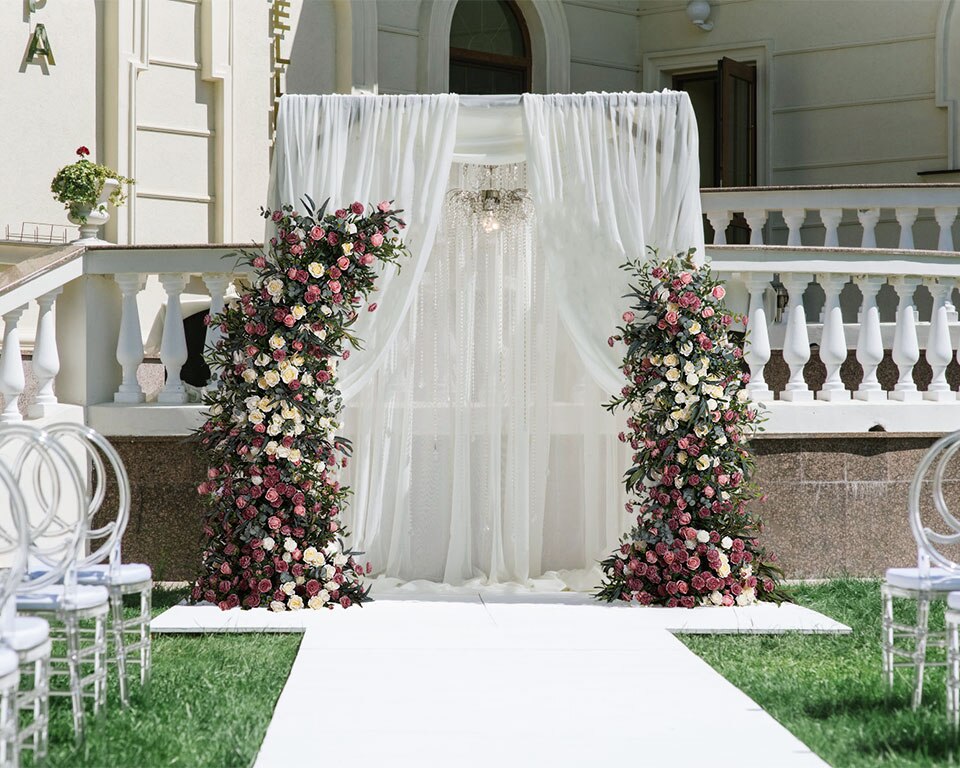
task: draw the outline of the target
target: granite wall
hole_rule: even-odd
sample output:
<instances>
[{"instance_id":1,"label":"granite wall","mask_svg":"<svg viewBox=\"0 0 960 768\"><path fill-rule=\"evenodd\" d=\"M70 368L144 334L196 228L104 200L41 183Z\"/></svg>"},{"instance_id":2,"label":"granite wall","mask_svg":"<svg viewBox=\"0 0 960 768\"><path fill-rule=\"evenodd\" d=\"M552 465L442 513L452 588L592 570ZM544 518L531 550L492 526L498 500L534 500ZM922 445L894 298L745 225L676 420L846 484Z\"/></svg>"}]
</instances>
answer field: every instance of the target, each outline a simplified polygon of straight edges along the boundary
<instances>
[{"instance_id":1,"label":"granite wall","mask_svg":"<svg viewBox=\"0 0 960 768\"><path fill-rule=\"evenodd\" d=\"M907 488L920 458L936 438L928 435L909 436L870 433L829 437L776 435L758 437L754 442L758 467L755 479L768 496L755 507L765 521L764 543L777 554L789 578L819 577L842 574L878 576L889 566L915 564L916 553L906 516ZM189 580L198 570L201 508L195 488L206 472L193 444L182 438L111 438L127 465L132 485L131 519L124 540L124 559L150 563L158 580ZM947 481L947 497L960 500L960 479Z\"/></svg>"}]
</instances>

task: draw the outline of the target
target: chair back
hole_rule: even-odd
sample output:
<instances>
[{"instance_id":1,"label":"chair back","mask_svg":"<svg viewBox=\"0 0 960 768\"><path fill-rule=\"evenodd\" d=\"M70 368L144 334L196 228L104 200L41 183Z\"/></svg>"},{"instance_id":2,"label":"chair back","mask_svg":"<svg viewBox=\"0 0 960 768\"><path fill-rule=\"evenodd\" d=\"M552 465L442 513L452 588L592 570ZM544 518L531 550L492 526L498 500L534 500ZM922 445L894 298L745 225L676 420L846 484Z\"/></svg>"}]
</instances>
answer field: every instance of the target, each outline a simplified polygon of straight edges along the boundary
<instances>
[{"instance_id":1,"label":"chair back","mask_svg":"<svg viewBox=\"0 0 960 768\"><path fill-rule=\"evenodd\" d=\"M960 573L960 564L943 552L941 548L960 544L960 520L950 510L944 494L944 480L949 465L960 449L960 430L938 440L923 457L915 473L909 489L908 506L911 529L918 548L918 566L921 576L928 576L931 565ZM936 530L925 523L923 517L923 501L931 497L942 524Z\"/></svg>"},{"instance_id":2,"label":"chair back","mask_svg":"<svg viewBox=\"0 0 960 768\"><path fill-rule=\"evenodd\" d=\"M75 586L77 558L85 541L86 523L85 484L77 462L62 443L46 432L27 425L9 424L0 428L0 462L4 463L16 481L23 497L29 541L26 577L19 586L19 591L34 591L62 581L69 587Z\"/></svg>"},{"instance_id":3,"label":"chair back","mask_svg":"<svg viewBox=\"0 0 960 768\"><path fill-rule=\"evenodd\" d=\"M86 521L85 542L77 562L78 569L101 563L108 559L112 568L119 568L121 561L121 540L129 520L130 506L130 485L127 472L119 454L106 438L91 428L80 424L64 423L49 426L46 431L66 447L71 441L80 445L91 463L93 472L89 473L86 485ZM105 520L102 526L94 528L94 519L100 510L106 498L110 474L116 482L116 513Z\"/></svg>"},{"instance_id":4,"label":"chair back","mask_svg":"<svg viewBox=\"0 0 960 768\"><path fill-rule=\"evenodd\" d=\"M0 501L3 505L4 512L0 519L0 639L4 629L9 628L16 611L15 597L25 574L29 558L30 532L25 503L17 480L7 466L0 462Z\"/></svg>"}]
</instances>

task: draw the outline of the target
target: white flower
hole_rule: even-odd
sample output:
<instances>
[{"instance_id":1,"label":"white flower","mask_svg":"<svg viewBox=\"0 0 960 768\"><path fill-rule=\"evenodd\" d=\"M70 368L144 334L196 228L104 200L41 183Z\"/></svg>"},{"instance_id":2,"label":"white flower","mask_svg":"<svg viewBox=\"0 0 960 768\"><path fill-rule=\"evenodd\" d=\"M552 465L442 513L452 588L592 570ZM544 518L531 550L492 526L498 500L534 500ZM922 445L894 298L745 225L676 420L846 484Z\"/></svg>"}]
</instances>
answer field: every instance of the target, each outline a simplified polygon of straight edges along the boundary
<instances>
[{"instance_id":1,"label":"white flower","mask_svg":"<svg viewBox=\"0 0 960 768\"><path fill-rule=\"evenodd\" d=\"M271 362L271 358L264 353L260 353L255 360L255 364L260 367L263 367L267 365Z\"/></svg>"},{"instance_id":2,"label":"white flower","mask_svg":"<svg viewBox=\"0 0 960 768\"><path fill-rule=\"evenodd\" d=\"M283 612L286 608L283 602L274 600L270 604L270 609L275 612Z\"/></svg>"},{"instance_id":3,"label":"white flower","mask_svg":"<svg viewBox=\"0 0 960 768\"><path fill-rule=\"evenodd\" d=\"M303 560L306 564L316 566L323 562L322 557L321 558L318 551L314 546L309 546L303 552Z\"/></svg>"},{"instance_id":4,"label":"white flower","mask_svg":"<svg viewBox=\"0 0 960 768\"><path fill-rule=\"evenodd\" d=\"M342 250L344 254L348 255L352 253L353 247L352 243L347 242L342 244Z\"/></svg>"},{"instance_id":5,"label":"white flower","mask_svg":"<svg viewBox=\"0 0 960 768\"><path fill-rule=\"evenodd\" d=\"M663 364L669 367L678 366L679 362L677 355L671 353L663 358Z\"/></svg>"},{"instance_id":6,"label":"white flower","mask_svg":"<svg viewBox=\"0 0 960 768\"><path fill-rule=\"evenodd\" d=\"M266 385L266 387L260 386L263 388L270 388L276 385L280 380L280 374L273 370L269 370L264 373L262 378Z\"/></svg>"},{"instance_id":7,"label":"white flower","mask_svg":"<svg viewBox=\"0 0 960 768\"><path fill-rule=\"evenodd\" d=\"M266 289L270 296L275 299L282 295L284 287L283 281L277 278L274 278L267 282Z\"/></svg>"},{"instance_id":8,"label":"white flower","mask_svg":"<svg viewBox=\"0 0 960 768\"><path fill-rule=\"evenodd\" d=\"M284 549L288 552L292 552L297 549L297 542L292 538L288 537L284 543Z\"/></svg>"},{"instance_id":9,"label":"white flower","mask_svg":"<svg viewBox=\"0 0 960 768\"><path fill-rule=\"evenodd\" d=\"M288 608L291 610L299 610L305 606L301 597L297 595L292 595L287 602Z\"/></svg>"},{"instance_id":10,"label":"white flower","mask_svg":"<svg viewBox=\"0 0 960 768\"><path fill-rule=\"evenodd\" d=\"M281 589L286 595L290 596L295 592L296 586L295 581L287 581L282 584Z\"/></svg>"},{"instance_id":11,"label":"white flower","mask_svg":"<svg viewBox=\"0 0 960 768\"><path fill-rule=\"evenodd\" d=\"M322 592L314 596L309 599L307 604L310 609L314 610L318 610L323 608L325 604L325 601L321 599L320 594L321 596Z\"/></svg>"},{"instance_id":12,"label":"white flower","mask_svg":"<svg viewBox=\"0 0 960 768\"><path fill-rule=\"evenodd\" d=\"M708 530L702 529L697 531L696 539L700 543L707 543L710 539L710 535Z\"/></svg>"},{"instance_id":13,"label":"white flower","mask_svg":"<svg viewBox=\"0 0 960 768\"><path fill-rule=\"evenodd\" d=\"M724 553L720 553L720 565L717 571L717 575L721 578L725 578L730 575L731 571L729 564L728 558Z\"/></svg>"},{"instance_id":14,"label":"white flower","mask_svg":"<svg viewBox=\"0 0 960 768\"><path fill-rule=\"evenodd\" d=\"M736 598L737 605L744 606L752 604L755 600L755 590L752 588L746 588Z\"/></svg>"},{"instance_id":15,"label":"white flower","mask_svg":"<svg viewBox=\"0 0 960 768\"><path fill-rule=\"evenodd\" d=\"M268 455L276 455L279 445L276 441L269 441L264 448L264 452Z\"/></svg>"},{"instance_id":16,"label":"white flower","mask_svg":"<svg viewBox=\"0 0 960 768\"><path fill-rule=\"evenodd\" d=\"M261 411L267 412L273 409L276 404L276 401L267 396L263 396L258 400L257 406Z\"/></svg>"},{"instance_id":17,"label":"white flower","mask_svg":"<svg viewBox=\"0 0 960 768\"><path fill-rule=\"evenodd\" d=\"M287 459L294 464L302 460L302 452L298 449L290 449ZM303 430L301 427L300 429L301 433Z\"/></svg>"},{"instance_id":18,"label":"white flower","mask_svg":"<svg viewBox=\"0 0 960 768\"><path fill-rule=\"evenodd\" d=\"M242 373L242 377L245 383L250 384L256 381L257 377L257 372L250 368L246 368Z\"/></svg>"},{"instance_id":19,"label":"white flower","mask_svg":"<svg viewBox=\"0 0 960 768\"><path fill-rule=\"evenodd\" d=\"M324 566L321 570L321 578L325 580L329 580L335 575L336 571L333 566L328 564Z\"/></svg>"},{"instance_id":20,"label":"white flower","mask_svg":"<svg viewBox=\"0 0 960 768\"><path fill-rule=\"evenodd\" d=\"M326 603L330 601L330 595L329 591L325 589L321 589L321 591L315 597L320 599L321 603Z\"/></svg>"},{"instance_id":21,"label":"white flower","mask_svg":"<svg viewBox=\"0 0 960 768\"><path fill-rule=\"evenodd\" d=\"M325 590L329 592L337 591L340 585L333 581L328 581L323 585Z\"/></svg>"},{"instance_id":22,"label":"white flower","mask_svg":"<svg viewBox=\"0 0 960 768\"><path fill-rule=\"evenodd\" d=\"M307 269L311 276L315 278L319 278L323 276L324 272L324 267L320 264L316 262L312 262L308 265Z\"/></svg>"},{"instance_id":23,"label":"white flower","mask_svg":"<svg viewBox=\"0 0 960 768\"><path fill-rule=\"evenodd\" d=\"M263 481L261 476L257 475L256 475L251 478L252 485L259 486Z\"/></svg>"},{"instance_id":24,"label":"white flower","mask_svg":"<svg viewBox=\"0 0 960 768\"><path fill-rule=\"evenodd\" d=\"M681 465L685 465L688 459L688 455L685 451L681 451L677 453L677 462Z\"/></svg>"},{"instance_id":25,"label":"white flower","mask_svg":"<svg viewBox=\"0 0 960 768\"><path fill-rule=\"evenodd\" d=\"M679 380L681 376L680 371L676 368L669 368L666 373L665 378L669 381L674 382Z\"/></svg>"},{"instance_id":26,"label":"white flower","mask_svg":"<svg viewBox=\"0 0 960 768\"><path fill-rule=\"evenodd\" d=\"M682 344L680 348L681 354L685 357L689 356L693 351L693 344L688 341Z\"/></svg>"},{"instance_id":27,"label":"white flower","mask_svg":"<svg viewBox=\"0 0 960 768\"><path fill-rule=\"evenodd\" d=\"M714 590L709 597L710 601L715 605L721 605L722 601L722 597L719 591Z\"/></svg>"},{"instance_id":28,"label":"white flower","mask_svg":"<svg viewBox=\"0 0 960 768\"><path fill-rule=\"evenodd\" d=\"M705 471L710 465L710 459L705 455L701 455L696 462L696 468L700 471Z\"/></svg>"},{"instance_id":29,"label":"white flower","mask_svg":"<svg viewBox=\"0 0 960 768\"><path fill-rule=\"evenodd\" d=\"M288 384L293 381L296 380L299 374L299 370L295 367L291 365L287 365L279 376L283 382Z\"/></svg>"},{"instance_id":30,"label":"white flower","mask_svg":"<svg viewBox=\"0 0 960 768\"><path fill-rule=\"evenodd\" d=\"M333 565L342 567L348 562L348 557L341 553L336 553L333 558Z\"/></svg>"},{"instance_id":31,"label":"white flower","mask_svg":"<svg viewBox=\"0 0 960 768\"><path fill-rule=\"evenodd\" d=\"M686 383L692 386L699 384L699 379L697 375L693 373L689 373L686 378Z\"/></svg>"},{"instance_id":32,"label":"white flower","mask_svg":"<svg viewBox=\"0 0 960 768\"><path fill-rule=\"evenodd\" d=\"M730 549L733 543L731 538L728 535L722 538L720 543L722 548L726 549Z\"/></svg>"},{"instance_id":33,"label":"white flower","mask_svg":"<svg viewBox=\"0 0 960 768\"><path fill-rule=\"evenodd\" d=\"M688 329L691 334L696 334L700 333L701 329L701 325L697 321L693 321Z\"/></svg>"},{"instance_id":34,"label":"white flower","mask_svg":"<svg viewBox=\"0 0 960 768\"><path fill-rule=\"evenodd\" d=\"M306 310L303 306L298 304L291 308L291 313L296 320L302 319L306 314Z\"/></svg>"},{"instance_id":35,"label":"white flower","mask_svg":"<svg viewBox=\"0 0 960 768\"><path fill-rule=\"evenodd\" d=\"M248 416L249 422L255 424L259 424L263 422L264 416L262 412L258 410L252 410Z\"/></svg>"},{"instance_id":36,"label":"white flower","mask_svg":"<svg viewBox=\"0 0 960 768\"><path fill-rule=\"evenodd\" d=\"M263 539L262 544L263 549L267 551L272 551L276 544L275 540L272 537L268 536Z\"/></svg>"},{"instance_id":37,"label":"white flower","mask_svg":"<svg viewBox=\"0 0 960 768\"><path fill-rule=\"evenodd\" d=\"M277 333L274 333L270 339L269 344L272 349L279 349L286 345L285 339Z\"/></svg>"},{"instance_id":38,"label":"white flower","mask_svg":"<svg viewBox=\"0 0 960 768\"><path fill-rule=\"evenodd\" d=\"M292 561L292 556L289 552L285 552L282 556L283 561L289 563Z\"/></svg>"}]
</instances>

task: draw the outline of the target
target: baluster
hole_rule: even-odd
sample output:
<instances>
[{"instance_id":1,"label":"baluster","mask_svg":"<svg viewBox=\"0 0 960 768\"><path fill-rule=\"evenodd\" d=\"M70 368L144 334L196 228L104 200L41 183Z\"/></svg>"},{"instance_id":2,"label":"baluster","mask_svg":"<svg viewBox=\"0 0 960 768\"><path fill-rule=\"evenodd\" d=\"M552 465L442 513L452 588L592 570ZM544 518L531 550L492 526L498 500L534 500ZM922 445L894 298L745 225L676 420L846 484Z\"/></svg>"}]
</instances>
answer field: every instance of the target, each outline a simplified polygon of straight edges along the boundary
<instances>
[{"instance_id":1,"label":"baluster","mask_svg":"<svg viewBox=\"0 0 960 768\"><path fill-rule=\"evenodd\" d=\"M782 210L782 215L788 228L788 235L787 246L802 246L801 233L801 228L804 223L807 211L803 208L790 208Z\"/></svg>"},{"instance_id":2,"label":"baluster","mask_svg":"<svg viewBox=\"0 0 960 768\"><path fill-rule=\"evenodd\" d=\"M38 391L34 402L28 409L28 415L32 418L41 418L49 415L58 403L54 390L54 380L60 369L60 363L57 345L55 319L52 309L57 297L64 290L60 287L37 298L39 311L32 364L32 372L38 382Z\"/></svg>"},{"instance_id":3,"label":"baluster","mask_svg":"<svg viewBox=\"0 0 960 768\"><path fill-rule=\"evenodd\" d=\"M706 215L714 232L713 244L718 245L726 244L726 229L729 225L732 219L732 215L731 211L725 210L711 210L706 212Z\"/></svg>"},{"instance_id":4,"label":"baluster","mask_svg":"<svg viewBox=\"0 0 960 768\"><path fill-rule=\"evenodd\" d=\"M117 391L114 395L114 402L131 404L145 402L145 395L137 379L137 372L144 355L138 304L138 293L144 286L144 281L141 275L136 273L123 273L114 275L121 292L122 299L121 308L121 320L116 352L116 357L122 369L122 380Z\"/></svg>"},{"instance_id":5,"label":"baluster","mask_svg":"<svg viewBox=\"0 0 960 768\"><path fill-rule=\"evenodd\" d=\"M185 275L178 273L160 275L159 279L167 295L167 299L160 353L161 360L166 370L166 382L158 397L159 403L186 403L188 398L180 376L181 369L188 357L188 353L184 331L180 297L186 283Z\"/></svg>"},{"instance_id":6,"label":"baluster","mask_svg":"<svg viewBox=\"0 0 960 768\"><path fill-rule=\"evenodd\" d=\"M780 396L782 400L793 401L813 401L813 393L808 387L804 378L804 368L810 357L810 346L803 298L807 285L812 281L812 275L805 274L783 273L780 279L788 293L787 320L783 349L783 355L790 368L790 378Z\"/></svg>"},{"instance_id":7,"label":"baluster","mask_svg":"<svg viewBox=\"0 0 960 768\"><path fill-rule=\"evenodd\" d=\"M899 297L892 356L899 369L899 379L893 391L888 394L890 399L906 402L917 402L923 399L913 379L913 370L920 356L916 325L917 319L914 301L914 293L920 282L919 278L897 276L890 280Z\"/></svg>"},{"instance_id":8,"label":"baluster","mask_svg":"<svg viewBox=\"0 0 960 768\"><path fill-rule=\"evenodd\" d=\"M934 207L934 215L939 227L939 236L937 249L941 251L954 251L954 244L952 230L953 225L958 213L958 207Z\"/></svg>"},{"instance_id":9,"label":"baluster","mask_svg":"<svg viewBox=\"0 0 960 768\"><path fill-rule=\"evenodd\" d=\"M918 216L918 208L914 207L899 207L895 209L895 215L900 227L899 249L906 250L914 250L913 226Z\"/></svg>"},{"instance_id":10,"label":"baluster","mask_svg":"<svg viewBox=\"0 0 960 768\"><path fill-rule=\"evenodd\" d=\"M4 326L3 345L0 355L0 392L4 397L4 406L0 418L0 423L7 423L23 421L18 406L19 398L25 387L21 347L19 338L18 323L27 305L23 305L3 315Z\"/></svg>"},{"instance_id":11,"label":"baluster","mask_svg":"<svg viewBox=\"0 0 960 768\"><path fill-rule=\"evenodd\" d=\"M869 209L858 210L857 215L863 231L862 230L861 248L877 248L876 242L875 229L880 217L880 208L871 208Z\"/></svg>"},{"instance_id":12,"label":"baluster","mask_svg":"<svg viewBox=\"0 0 960 768\"><path fill-rule=\"evenodd\" d=\"M767 387L763 377L764 367L770 358L771 352L769 340L764 294L773 277L772 273L750 273L743 276L750 297L748 314L747 339L744 357L750 369L750 380L746 388L754 401L773 400L773 392Z\"/></svg>"},{"instance_id":13,"label":"baluster","mask_svg":"<svg viewBox=\"0 0 960 768\"><path fill-rule=\"evenodd\" d=\"M839 247L838 232L838 228L842 219L843 212L842 208L824 208L819 211L820 216L825 228L825 232L824 247Z\"/></svg>"},{"instance_id":14,"label":"baluster","mask_svg":"<svg viewBox=\"0 0 960 768\"><path fill-rule=\"evenodd\" d=\"M207 328L205 340L205 351L216 347L223 335L220 324L213 322L213 318L223 312L225 295L231 279L230 275L221 273L203 273L202 278L210 294L211 302L209 313L210 322ZM217 389L219 382L219 367L211 366L210 377L207 387L211 389Z\"/></svg>"},{"instance_id":15,"label":"baluster","mask_svg":"<svg viewBox=\"0 0 960 768\"><path fill-rule=\"evenodd\" d=\"M823 310L823 323L820 350L820 357L826 367L826 378L822 389L817 395L817 399L828 401L850 400L852 394L845 388L840 375L840 370L847 357L847 347L844 329L840 299L840 294L848 279L845 275L823 274L816 277L823 288L826 298Z\"/></svg>"},{"instance_id":16,"label":"baluster","mask_svg":"<svg viewBox=\"0 0 960 768\"><path fill-rule=\"evenodd\" d=\"M766 222L768 215L767 209L754 209L743 211L744 217L750 228L750 245L763 245L763 228Z\"/></svg>"},{"instance_id":17,"label":"baluster","mask_svg":"<svg viewBox=\"0 0 960 768\"><path fill-rule=\"evenodd\" d=\"M939 281L933 278L928 278L923 281L933 297L933 303L926 347L926 359L933 372L932 381L923 396L926 400L942 401L955 400L957 396L951 391L945 375L946 369L954 357L949 328L947 302L948 294L952 289L952 281L945 280Z\"/></svg>"},{"instance_id":18,"label":"baluster","mask_svg":"<svg viewBox=\"0 0 960 768\"><path fill-rule=\"evenodd\" d=\"M886 395L877 378L877 369L884 355L879 309L877 305L877 295L887 279L882 276L859 276L855 280L861 291L863 298L860 316L860 325L856 353L856 357L863 369L863 376L860 386L854 394L854 399L872 402L886 400Z\"/></svg>"}]
</instances>

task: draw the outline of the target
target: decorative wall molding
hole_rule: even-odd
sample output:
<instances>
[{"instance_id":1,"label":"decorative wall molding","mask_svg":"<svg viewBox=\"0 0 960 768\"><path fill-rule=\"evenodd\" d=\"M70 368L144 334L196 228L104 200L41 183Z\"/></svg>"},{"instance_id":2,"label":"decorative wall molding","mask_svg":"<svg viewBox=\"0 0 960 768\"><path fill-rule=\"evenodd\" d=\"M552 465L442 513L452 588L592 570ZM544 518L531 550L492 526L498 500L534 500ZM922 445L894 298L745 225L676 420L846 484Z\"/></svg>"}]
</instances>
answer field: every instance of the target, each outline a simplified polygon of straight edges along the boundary
<instances>
[{"instance_id":1,"label":"decorative wall molding","mask_svg":"<svg viewBox=\"0 0 960 768\"><path fill-rule=\"evenodd\" d=\"M773 57L779 57L835 51L842 51L855 48L871 47L923 41L934 39L934 34L918 34L885 39L856 41L779 50L773 52Z\"/></svg>"},{"instance_id":2,"label":"decorative wall molding","mask_svg":"<svg viewBox=\"0 0 960 768\"><path fill-rule=\"evenodd\" d=\"M516 0L529 29L532 51L533 91L543 93L564 93L570 90L570 36L563 4L554 0ZM449 91L449 38L456 0L422 0L420 8L420 38L418 70L418 84L421 93L441 93Z\"/></svg>"},{"instance_id":3,"label":"decorative wall molding","mask_svg":"<svg viewBox=\"0 0 960 768\"><path fill-rule=\"evenodd\" d=\"M378 80L378 42L377 3L372 0L365 2L351 2L351 0L333 0L336 23L336 90L341 93L351 93L355 89L372 92L376 92Z\"/></svg>"},{"instance_id":4,"label":"decorative wall molding","mask_svg":"<svg viewBox=\"0 0 960 768\"><path fill-rule=\"evenodd\" d=\"M947 131L947 168L956 168L960 162L960 111L957 106L960 95L960 4L955 0L943 0L936 32L935 59L935 89L937 100L937 106L946 109Z\"/></svg>"},{"instance_id":5,"label":"decorative wall molding","mask_svg":"<svg viewBox=\"0 0 960 768\"><path fill-rule=\"evenodd\" d=\"M234 0L202 0L200 11L200 47L201 79L214 85L215 93L213 147L214 188L212 197L216 202L214 216L214 231L210 234L215 241L226 242L233 240L234 178L234 165L233 62L233 46Z\"/></svg>"},{"instance_id":6,"label":"decorative wall molding","mask_svg":"<svg viewBox=\"0 0 960 768\"><path fill-rule=\"evenodd\" d=\"M772 114L787 114L799 112L839 109L890 104L899 104L904 102L933 100L936 95L932 92L907 95L878 98L862 99L814 104L778 107L772 109Z\"/></svg>"}]
</instances>

